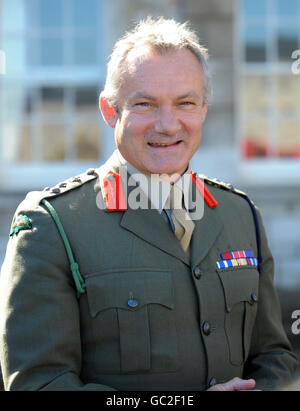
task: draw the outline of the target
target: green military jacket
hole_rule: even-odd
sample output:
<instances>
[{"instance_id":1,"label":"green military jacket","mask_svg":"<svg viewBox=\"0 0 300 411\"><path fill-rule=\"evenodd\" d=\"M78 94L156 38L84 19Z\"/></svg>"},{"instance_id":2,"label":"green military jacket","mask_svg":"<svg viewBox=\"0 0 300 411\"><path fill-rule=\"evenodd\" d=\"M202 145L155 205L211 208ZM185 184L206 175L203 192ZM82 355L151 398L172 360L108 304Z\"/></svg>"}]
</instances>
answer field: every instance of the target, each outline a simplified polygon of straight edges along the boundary
<instances>
[{"instance_id":1,"label":"green military jacket","mask_svg":"<svg viewBox=\"0 0 300 411\"><path fill-rule=\"evenodd\" d=\"M251 208L244 196L221 183L205 180L210 192L217 201L219 206L211 208L205 205L203 218L196 221L189 255L184 253L177 239L157 210L130 209L119 211L100 210L97 204L97 195L102 192L97 172L90 171L44 191L30 193L17 210L0 279L1 364L5 390L205 390L212 384L224 382L234 377L253 378L257 381L257 388L271 390L281 389L290 383L297 363L282 327L279 303L273 284L273 262L260 216L257 211L261 245L258 250L257 233ZM261 252L260 274L256 266L236 266L223 269L217 266L221 254L236 250L252 250L255 257ZM59 217L71 249L73 276L70 267L70 253L52 216L43 203L46 198Z\"/></svg>"}]
</instances>

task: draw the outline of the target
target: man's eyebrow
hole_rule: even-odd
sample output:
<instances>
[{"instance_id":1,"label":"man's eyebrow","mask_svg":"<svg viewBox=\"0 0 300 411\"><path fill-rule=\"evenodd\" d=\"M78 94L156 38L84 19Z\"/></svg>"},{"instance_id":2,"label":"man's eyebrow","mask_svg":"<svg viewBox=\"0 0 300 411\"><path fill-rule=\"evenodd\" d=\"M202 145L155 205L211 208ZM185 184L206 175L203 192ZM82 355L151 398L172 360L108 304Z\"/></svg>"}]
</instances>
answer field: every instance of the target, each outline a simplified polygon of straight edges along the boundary
<instances>
[{"instance_id":1,"label":"man's eyebrow","mask_svg":"<svg viewBox=\"0 0 300 411\"><path fill-rule=\"evenodd\" d=\"M136 92L129 96L129 99L132 100L143 98L144 99L150 100L154 100L156 99L155 97L148 94L144 92L138 92L140 91Z\"/></svg>"},{"instance_id":2,"label":"man's eyebrow","mask_svg":"<svg viewBox=\"0 0 300 411\"><path fill-rule=\"evenodd\" d=\"M130 100L143 99L155 101L157 98L151 95L141 91L136 91L138 92L135 92L131 95L129 97ZM192 90L182 95L176 97L175 100L182 100L188 98L192 98L201 99L201 96L197 93L194 91Z\"/></svg>"}]
</instances>

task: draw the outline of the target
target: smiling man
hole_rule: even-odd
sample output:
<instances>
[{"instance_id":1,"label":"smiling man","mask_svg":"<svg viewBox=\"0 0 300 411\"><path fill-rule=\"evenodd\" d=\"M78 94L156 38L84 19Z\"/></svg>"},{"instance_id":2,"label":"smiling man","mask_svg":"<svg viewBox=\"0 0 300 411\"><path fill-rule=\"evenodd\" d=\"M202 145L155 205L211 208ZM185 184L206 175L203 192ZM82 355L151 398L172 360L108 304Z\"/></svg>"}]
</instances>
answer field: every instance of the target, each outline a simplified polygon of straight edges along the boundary
<instances>
[{"instance_id":1,"label":"smiling man","mask_svg":"<svg viewBox=\"0 0 300 411\"><path fill-rule=\"evenodd\" d=\"M41 192L30 193L16 212L0 280L1 360L6 390L120 390L199 391L278 390L290 384L297 362L282 327L280 309L273 282L273 262L259 212L246 195L227 184L201 176L189 169L189 162L200 145L210 92L210 80L207 68L207 52L189 28L172 20L157 20L147 19L117 42L109 63L106 85L100 96L100 109L105 120L115 133L116 150L104 165ZM133 185L149 207L135 208L128 199L133 192ZM192 205L204 208L196 220ZM164 188L157 197L153 195L155 184Z\"/></svg>"},{"instance_id":2,"label":"smiling man","mask_svg":"<svg viewBox=\"0 0 300 411\"><path fill-rule=\"evenodd\" d=\"M200 145L202 134L202 127L207 111L207 103L204 99L201 64L196 56L186 48L164 51L160 54L146 45L138 55L135 49L129 52L123 68L126 72L123 76L123 82L118 94L118 112L110 105L104 91L101 101L101 109L105 119L111 127L115 128L115 138L117 147L127 161L140 171L147 174L172 174L176 173L183 174L187 168L190 160Z\"/></svg>"}]
</instances>

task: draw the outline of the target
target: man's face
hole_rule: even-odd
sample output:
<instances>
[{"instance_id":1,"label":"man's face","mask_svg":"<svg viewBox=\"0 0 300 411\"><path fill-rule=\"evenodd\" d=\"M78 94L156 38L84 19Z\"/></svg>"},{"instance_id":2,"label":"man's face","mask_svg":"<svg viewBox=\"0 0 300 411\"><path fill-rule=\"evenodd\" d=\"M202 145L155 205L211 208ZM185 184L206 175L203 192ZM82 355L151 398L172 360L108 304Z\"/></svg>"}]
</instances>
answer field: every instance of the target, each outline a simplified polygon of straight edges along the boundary
<instances>
[{"instance_id":1,"label":"man's face","mask_svg":"<svg viewBox=\"0 0 300 411\"><path fill-rule=\"evenodd\" d=\"M190 160L200 145L202 133L202 127L207 111L207 105L203 105L203 85L201 64L193 54L187 49L173 51L160 56L152 51L148 50L139 55L133 53L127 57L127 71L119 95L119 113L115 126L115 138L117 147L125 159L141 172L148 174L183 174L188 166Z\"/></svg>"}]
</instances>

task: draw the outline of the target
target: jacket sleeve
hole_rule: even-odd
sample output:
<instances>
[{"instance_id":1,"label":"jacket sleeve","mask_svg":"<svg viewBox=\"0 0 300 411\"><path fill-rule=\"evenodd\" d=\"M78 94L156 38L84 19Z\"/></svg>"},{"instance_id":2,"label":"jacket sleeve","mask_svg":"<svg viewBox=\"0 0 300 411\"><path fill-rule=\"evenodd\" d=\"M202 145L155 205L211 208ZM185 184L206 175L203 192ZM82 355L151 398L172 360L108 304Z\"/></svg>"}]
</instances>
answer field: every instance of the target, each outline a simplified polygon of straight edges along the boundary
<instances>
[{"instance_id":1,"label":"jacket sleeve","mask_svg":"<svg viewBox=\"0 0 300 411\"><path fill-rule=\"evenodd\" d=\"M298 364L297 358L292 352L291 347L282 325L281 310L279 300L274 285L274 262L268 244L264 228L260 214L257 209L257 215L260 229L261 247L261 265L258 306L258 310L251 342L250 354L244 368L244 378L254 378L256 381L256 388L263 390L279 390L286 389L292 382L292 378Z\"/></svg>"},{"instance_id":2,"label":"jacket sleeve","mask_svg":"<svg viewBox=\"0 0 300 411\"><path fill-rule=\"evenodd\" d=\"M80 379L81 361L81 350L79 305L64 246L56 227L50 216L41 206L26 207L26 200L17 212L28 215L33 228L20 231L12 236L9 241L0 279L0 356L5 390L91 390L95 391L115 390L114 388L91 382L86 384Z\"/></svg>"}]
</instances>

